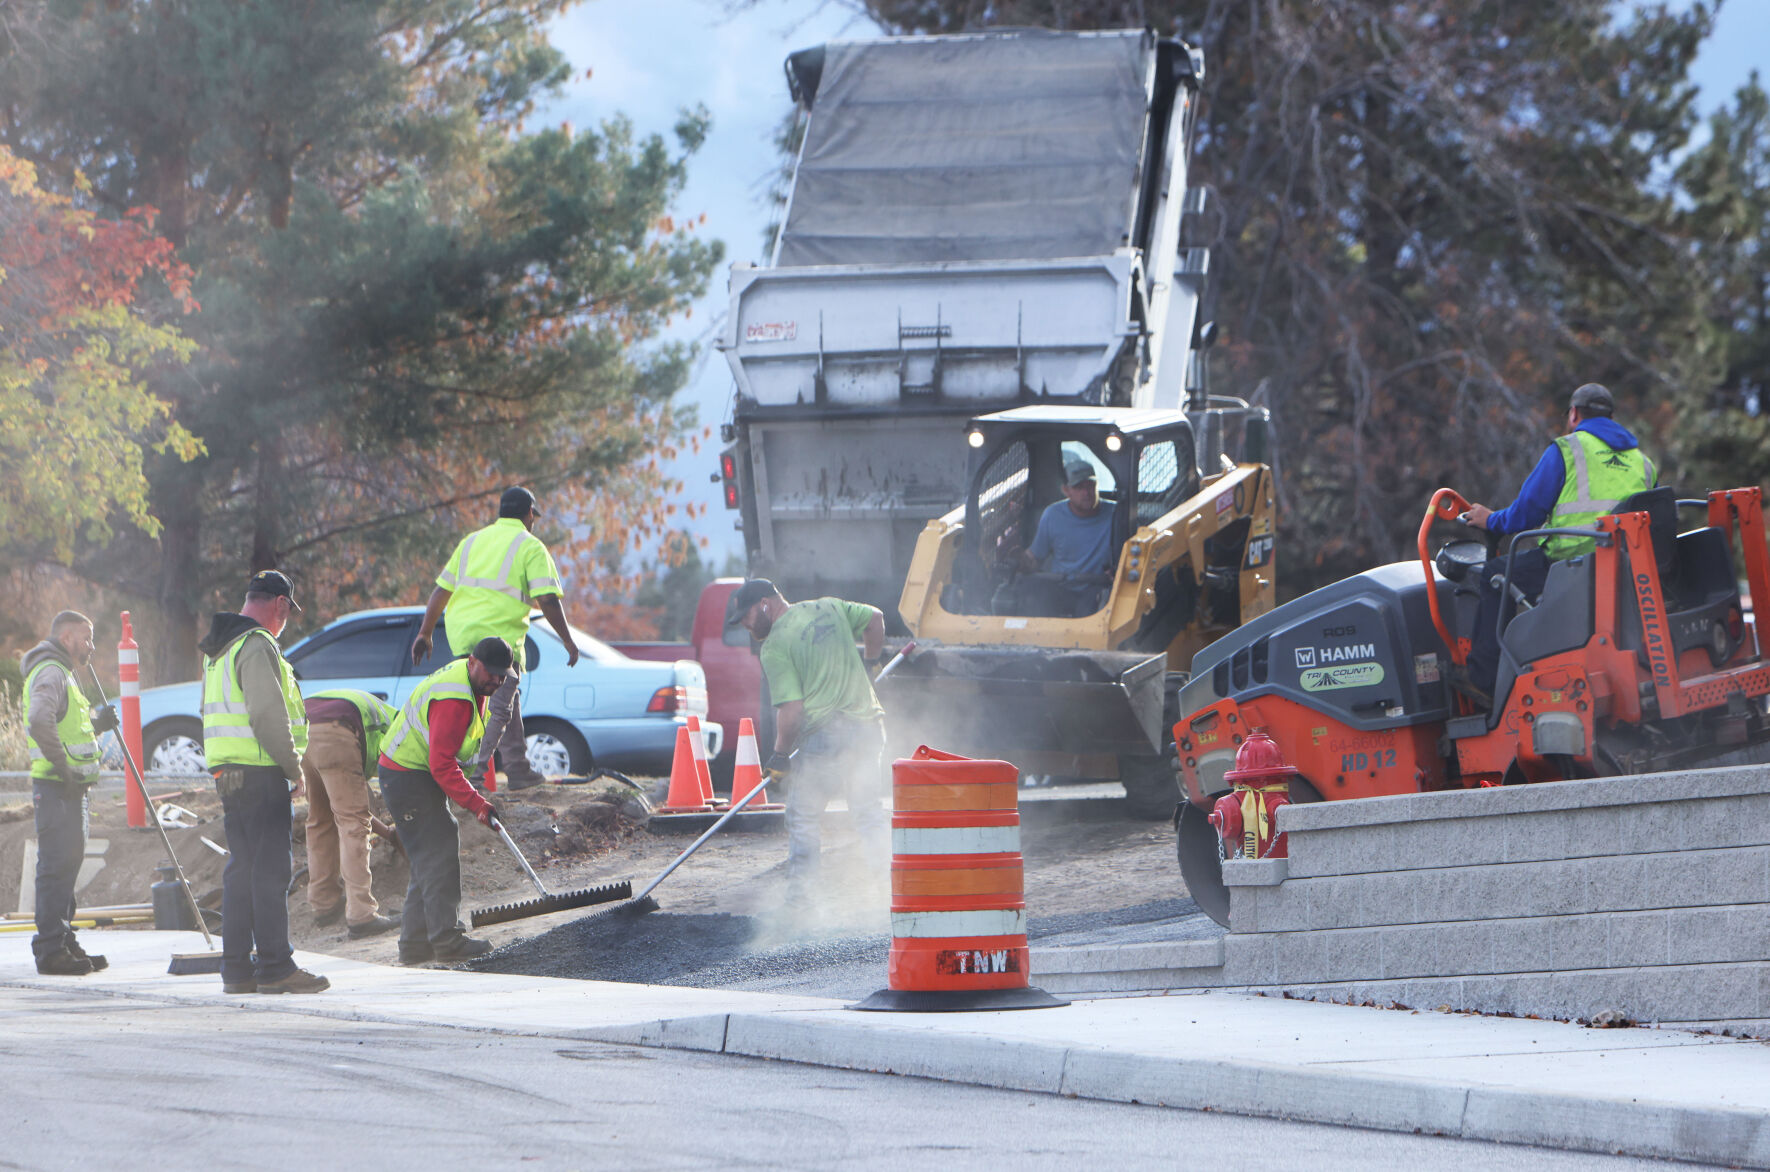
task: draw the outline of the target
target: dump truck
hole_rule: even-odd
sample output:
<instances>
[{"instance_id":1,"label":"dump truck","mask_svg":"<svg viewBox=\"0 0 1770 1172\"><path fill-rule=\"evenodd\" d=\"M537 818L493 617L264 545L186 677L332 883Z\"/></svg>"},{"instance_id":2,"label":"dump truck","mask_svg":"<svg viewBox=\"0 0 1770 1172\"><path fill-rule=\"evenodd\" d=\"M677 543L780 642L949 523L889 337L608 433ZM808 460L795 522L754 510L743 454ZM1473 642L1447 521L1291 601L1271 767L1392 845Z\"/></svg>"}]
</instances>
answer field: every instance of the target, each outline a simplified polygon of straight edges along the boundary
<instances>
[{"instance_id":1,"label":"dump truck","mask_svg":"<svg viewBox=\"0 0 1770 1172\"><path fill-rule=\"evenodd\" d=\"M1143 32L1014 32L836 42L790 55L785 73L804 122L792 186L769 266L734 265L722 348L737 383L720 463L727 505L739 511L750 573L772 578L791 599L833 594L879 606L894 632L914 632L925 651L898 673L885 697L895 738L1013 759L1027 772L1062 778L1119 778L1148 813L1170 814L1178 795L1163 720L1191 651L1272 604L1273 546L1267 412L1209 391L1203 357L1215 333L1199 312L1210 259L1183 231L1205 202L1187 181L1202 55L1184 42ZM1061 459L1092 458L1114 515L1111 565L1091 615L1051 618L1025 599L1034 576L1003 582L995 558L1002 525L1030 535L1040 508L1056 499ZM976 736L998 710L1013 716L1001 735Z\"/></svg>"}]
</instances>

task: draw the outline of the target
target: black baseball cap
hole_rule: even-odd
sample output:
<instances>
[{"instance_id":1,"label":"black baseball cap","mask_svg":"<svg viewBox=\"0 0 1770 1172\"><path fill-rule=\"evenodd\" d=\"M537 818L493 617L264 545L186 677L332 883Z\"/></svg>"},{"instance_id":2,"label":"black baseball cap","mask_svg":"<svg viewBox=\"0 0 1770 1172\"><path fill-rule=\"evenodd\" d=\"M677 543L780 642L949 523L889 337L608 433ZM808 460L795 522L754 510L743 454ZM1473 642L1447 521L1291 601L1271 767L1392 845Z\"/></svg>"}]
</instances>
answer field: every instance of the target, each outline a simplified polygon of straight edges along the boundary
<instances>
[{"instance_id":1,"label":"black baseball cap","mask_svg":"<svg viewBox=\"0 0 1770 1172\"><path fill-rule=\"evenodd\" d=\"M725 625L727 629L741 625L742 619L755 604L765 598L779 596L779 589L769 579L757 578L744 581L729 597L726 612Z\"/></svg>"},{"instance_id":2,"label":"black baseball cap","mask_svg":"<svg viewBox=\"0 0 1770 1172\"><path fill-rule=\"evenodd\" d=\"M499 518L515 518L520 519L536 508L537 499L531 491L524 487L514 486L506 489L500 497L499 510Z\"/></svg>"},{"instance_id":3,"label":"black baseball cap","mask_svg":"<svg viewBox=\"0 0 1770 1172\"><path fill-rule=\"evenodd\" d=\"M273 570L265 570L254 575L248 585L248 592L288 598L294 610L298 612L302 609L294 598L292 584L289 578L281 572Z\"/></svg>"},{"instance_id":4,"label":"black baseball cap","mask_svg":"<svg viewBox=\"0 0 1770 1172\"><path fill-rule=\"evenodd\" d=\"M1596 416L1611 417L1614 413L1614 400L1608 389L1601 384L1589 383L1580 386L1573 392L1570 402L1570 407Z\"/></svg>"},{"instance_id":5,"label":"black baseball cap","mask_svg":"<svg viewBox=\"0 0 1770 1172\"><path fill-rule=\"evenodd\" d=\"M513 654L509 645L501 638L494 636L487 636L478 642L471 653L472 657L478 660L488 669L495 673L502 673L508 676L516 676L513 666Z\"/></svg>"}]
</instances>

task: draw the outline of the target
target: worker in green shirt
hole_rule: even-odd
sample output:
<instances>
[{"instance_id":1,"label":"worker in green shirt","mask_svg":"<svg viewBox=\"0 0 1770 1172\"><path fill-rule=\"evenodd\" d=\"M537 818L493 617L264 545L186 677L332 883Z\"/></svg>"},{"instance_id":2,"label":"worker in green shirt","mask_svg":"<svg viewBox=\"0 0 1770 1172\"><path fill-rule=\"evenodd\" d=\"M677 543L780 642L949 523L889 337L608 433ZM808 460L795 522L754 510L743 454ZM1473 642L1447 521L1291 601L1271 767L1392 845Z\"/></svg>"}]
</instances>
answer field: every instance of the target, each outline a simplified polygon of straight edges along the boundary
<instances>
[{"instance_id":1,"label":"worker in green shirt","mask_svg":"<svg viewBox=\"0 0 1770 1172\"><path fill-rule=\"evenodd\" d=\"M884 619L878 608L829 597L790 604L766 578L743 582L728 600L726 627L743 626L760 645L760 662L775 710L776 734L768 771L779 778L788 774L787 758L792 755L787 800L789 906L804 910L817 877L821 854L820 821L830 799L843 793L869 859L884 874L888 827L882 806L884 741L883 713L873 689L868 664L876 667L883 655Z\"/></svg>"},{"instance_id":2,"label":"worker in green shirt","mask_svg":"<svg viewBox=\"0 0 1770 1172\"><path fill-rule=\"evenodd\" d=\"M429 657L437 621L446 616L449 643L459 656L488 636L501 638L511 649L516 670L490 699L480 763L470 769L470 780L482 781L495 749L511 789L524 789L546 781L529 763L520 707L519 679L532 609L538 607L565 646L568 667L577 663L580 654L563 611L561 577L549 549L531 530L540 513L535 495L525 487L509 487L501 496L497 521L462 538L440 573L410 653L415 667Z\"/></svg>"}]
</instances>

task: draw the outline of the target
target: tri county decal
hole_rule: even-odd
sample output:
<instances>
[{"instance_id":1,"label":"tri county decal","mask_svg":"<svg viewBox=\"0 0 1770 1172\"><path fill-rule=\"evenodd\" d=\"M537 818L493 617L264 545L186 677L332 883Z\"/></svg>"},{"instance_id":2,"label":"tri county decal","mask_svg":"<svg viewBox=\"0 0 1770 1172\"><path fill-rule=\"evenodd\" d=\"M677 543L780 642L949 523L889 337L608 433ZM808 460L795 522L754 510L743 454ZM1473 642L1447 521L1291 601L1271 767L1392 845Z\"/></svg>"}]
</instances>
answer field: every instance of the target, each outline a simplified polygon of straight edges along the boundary
<instances>
[{"instance_id":1,"label":"tri county decal","mask_svg":"<svg viewBox=\"0 0 1770 1172\"><path fill-rule=\"evenodd\" d=\"M1345 642L1298 647L1294 652L1296 666L1301 673L1300 685L1307 691L1320 691L1372 686L1383 682L1385 674L1382 664L1376 661L1375 645L1367 642ZM1356 635L1356 626L1323 628L1321 634L1324 639L1343 638Z\"/></svg>"}]
</instances>

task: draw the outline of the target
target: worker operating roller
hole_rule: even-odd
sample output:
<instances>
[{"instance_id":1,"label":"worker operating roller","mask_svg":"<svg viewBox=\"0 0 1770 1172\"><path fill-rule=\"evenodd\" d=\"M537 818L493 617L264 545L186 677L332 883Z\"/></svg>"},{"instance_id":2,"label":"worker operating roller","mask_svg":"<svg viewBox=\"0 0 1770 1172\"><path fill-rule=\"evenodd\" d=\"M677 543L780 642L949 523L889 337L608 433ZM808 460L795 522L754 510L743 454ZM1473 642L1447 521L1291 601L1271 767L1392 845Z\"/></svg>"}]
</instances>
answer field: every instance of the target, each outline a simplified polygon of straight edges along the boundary
<instances>
[{"instance_id":1,"label":"worker operating roller","mask_svg":"<svg viewBox=\"0 0 1770 1172\"><path fill-rule=\"evenodd\" d=\"M787 780L788 908L797 915L811 911L821 860L821 817L830 800L839 793L846 797L869 865L875 858L882 870L887 846L887 820L882 806L884 737L883 711L874 692L867 667L878 665L883 656L884 621L882 612L871 606L830 597L790 604L767 579L749 579L728 599L726 627L744 627L760 645L760 660L775 711L774 751L765 768L778 780Z\"/></svg>"}]
</instances>

